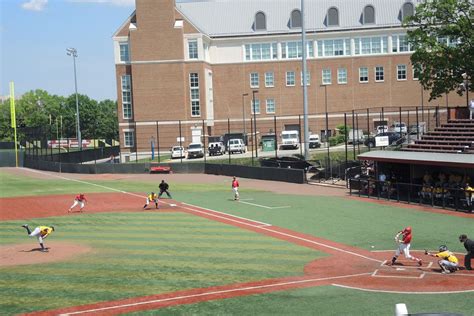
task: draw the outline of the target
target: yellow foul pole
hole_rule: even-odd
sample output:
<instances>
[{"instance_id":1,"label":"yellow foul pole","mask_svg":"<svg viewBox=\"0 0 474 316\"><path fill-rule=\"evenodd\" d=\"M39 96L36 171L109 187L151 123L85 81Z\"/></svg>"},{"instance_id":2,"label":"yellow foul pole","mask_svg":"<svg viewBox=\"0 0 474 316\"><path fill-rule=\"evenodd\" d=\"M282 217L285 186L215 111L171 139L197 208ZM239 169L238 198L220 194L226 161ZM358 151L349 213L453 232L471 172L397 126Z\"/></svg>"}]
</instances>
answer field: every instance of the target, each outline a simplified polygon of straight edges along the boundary
<instances>
[{"instance_id":1,"label":"yellow foul pole","mask_svg":"<svg viewBox=\"0 0 474 316\"><path fill-rule=\"evenodd\" d=\"M18 158L17 139L16 119L15 105L14 90L14 82L10 82L10 101L11 121L11 126L14 130L14 143L15 149L16 167L18 167Z\"/></svg>"}]
</instances>

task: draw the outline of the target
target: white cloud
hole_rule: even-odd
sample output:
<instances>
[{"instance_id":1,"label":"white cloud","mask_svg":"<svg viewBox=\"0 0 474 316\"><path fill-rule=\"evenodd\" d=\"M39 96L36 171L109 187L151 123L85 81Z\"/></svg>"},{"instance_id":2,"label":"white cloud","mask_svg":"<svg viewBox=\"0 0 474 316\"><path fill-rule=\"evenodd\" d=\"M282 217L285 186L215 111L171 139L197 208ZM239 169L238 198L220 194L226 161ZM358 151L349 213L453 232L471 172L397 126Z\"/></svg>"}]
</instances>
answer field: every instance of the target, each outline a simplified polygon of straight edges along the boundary
<instances>
[{"instance_id":1,"label":"white cloud","mask_svg":"<svg viewBox=\"0 0 474 316\"><path fill-rule=\"evenodd\" d=\"M78 3L84 3L107 4L119 6L134 6L135 4L135 0L69 0L69 2Z\"/></svg>"},{"instance_id":2,"label":"white cloud","mask_svg":"<svg viewBox=\"0 0 474 316\"><path fill-rule=\"evenodd\" d=\"M28 2L26 2L21 5L23 9L27 10L36 11L43 11L43 10L46 6L48 2L48 0L31 0Z\"/></svg>"}]
</instances>

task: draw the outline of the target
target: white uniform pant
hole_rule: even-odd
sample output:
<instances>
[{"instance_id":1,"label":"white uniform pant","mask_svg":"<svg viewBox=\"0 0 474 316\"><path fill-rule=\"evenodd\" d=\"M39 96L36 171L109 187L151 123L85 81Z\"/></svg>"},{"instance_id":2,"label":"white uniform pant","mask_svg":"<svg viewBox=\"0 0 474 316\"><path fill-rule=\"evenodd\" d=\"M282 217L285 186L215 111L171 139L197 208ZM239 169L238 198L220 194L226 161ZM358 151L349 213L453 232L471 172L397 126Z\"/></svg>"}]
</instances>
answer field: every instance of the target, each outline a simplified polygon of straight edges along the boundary
<instances>
[{"instance_id":1,"label":"white uniform pant","mask_svg":"<svg viewBox=\"0 0 474 316\"><path fill-rule=\"evenodd\" d=\"M79 204L81 209L84 208L84 201L74 200L74 202L72 206L69 208L71 209L75 207Z\"/></svg>"},{"instance_id":2,"label":"white uniform pant","mask_svg":"<svg viewBox=\"0 0 474 316\"><path fill-rule=\"evenodd\" d=\"M402 243L400 243L398 248L395 253L396 258L397 257L402 253L404 254L405 258L410 259L414 259L410 254L409 250L410 248L410 243L406 244Z\"/></svg>"},{"instance_id":3,"label":"white uniform pant","mask_svg":"<svg viewBox=\"0 0 474 316\"><path fill-rule=\"evenodd\" d=\"M453 270L457 269L458 265L458 263L454 263L447 260L442 260L440 261L439 262L440 266L442 266L449 270Z\"/></svg>"},{"instance_id":4,"label":"white uniform pant","mask_svg":"<svg viewBox=\"0 0 474 316\"><path fill-rule=\"evenodd\" d=\"M233 187L232 189L234 193L234 198L239 198L239 196L238 187Z\"/></svg>"},{"instance_id":5,"label":"white uniform pant","mask_svg":"<svg viewBox=\"0 0 474 316\"><path fill-rule=\"evenodd\" d=\"M31 237L37 237L38 240L41 245L43 243L43 239L41 235L41 231L39 227L37 227L28 235Z\"/></svg>"}]
</instances>

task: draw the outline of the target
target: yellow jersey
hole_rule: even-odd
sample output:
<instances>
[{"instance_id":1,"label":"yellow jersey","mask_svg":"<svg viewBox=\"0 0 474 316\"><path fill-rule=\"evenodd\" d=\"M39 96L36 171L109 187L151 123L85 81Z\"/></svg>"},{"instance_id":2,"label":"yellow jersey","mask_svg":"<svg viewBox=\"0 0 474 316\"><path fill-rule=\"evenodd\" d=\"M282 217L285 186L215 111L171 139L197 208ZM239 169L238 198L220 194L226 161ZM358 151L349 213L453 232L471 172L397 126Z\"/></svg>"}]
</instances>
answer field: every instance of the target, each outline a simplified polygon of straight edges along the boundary
<instances>
[{"instance_id":1,"label":"yellow jersey","mask_svg":"<svg viewBox=\"0 0 474 316\"><path fill-rule=\"evenodd\" d=\"M453 263L458 263L458 260L456 256L454 256L452 252L448 251L443 251L445 252L440 252L435 255L436 256Z\"/></svg>"},{"instance_id":2,"label":"yellow jersey","mask_svg":"<svg viewBox=\"0 0 474 316\"><path fill-rule=\"evenodd\" d=\"M154 201L158 198L156 193L154 194L149 194L148 196L148 200L150 201Z\"/></svg>"},{"instance_id":3,"label":"yellow jersey","mask_svg":"<svg viewBox=\"0 0 474 316\"><path fill-rule=\"evenodd\" d=\"M46 237L53 232L53 229L51 227L45 226L40 226L40 231L41 237L45 238Z\"/></svg>"}]
</instances>

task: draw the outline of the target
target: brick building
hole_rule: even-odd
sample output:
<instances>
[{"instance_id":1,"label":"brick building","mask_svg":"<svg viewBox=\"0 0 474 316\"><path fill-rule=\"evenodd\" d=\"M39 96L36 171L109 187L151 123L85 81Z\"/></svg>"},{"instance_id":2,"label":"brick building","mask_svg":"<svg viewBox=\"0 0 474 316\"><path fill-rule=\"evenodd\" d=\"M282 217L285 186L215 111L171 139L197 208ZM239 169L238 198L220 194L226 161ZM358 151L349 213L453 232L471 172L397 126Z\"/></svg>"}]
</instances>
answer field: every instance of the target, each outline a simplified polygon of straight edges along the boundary
<instances>
[{"instance_id":1,"label":"brick building","mask_svg":"<svg viewBox=\"0 0 474 316\"><path fill-rule=\"evenodd\" d=\"M192 141L199 141L203 135L221 135L229 129L236 131L251 130L250 117L257 117L259 135L272 130L275 116L279 117L277 130L300 123L297 118L303 111L301 22L300 0L221 0L197 2L176 2L172 0L136 0L136 9L113 36L115 52L120 132L122 152L149 151L151 141L161 148L168 148L181 139L186 146ZM444 105L447 100L443 98L428 103L429 93L422 90L410 61L411 49L401 22L405 16L413 14L418 0L352 0L305 0L305 23L307 46L308 109L310 114L317 114L385 107ZM449 97L449 104L463 104L463 99L452 93ZM285 121L281 116L292 116L293 121ZM319 125L319 121L315 119L312 124ZM322 130L316 125L313 130Z\"/></svg>"}]
</instances>

